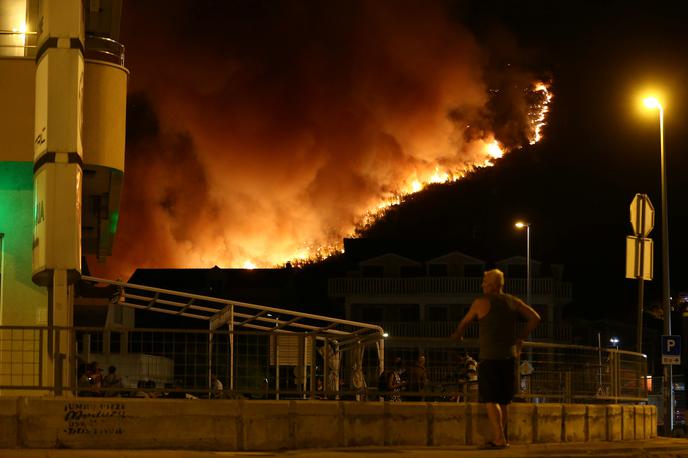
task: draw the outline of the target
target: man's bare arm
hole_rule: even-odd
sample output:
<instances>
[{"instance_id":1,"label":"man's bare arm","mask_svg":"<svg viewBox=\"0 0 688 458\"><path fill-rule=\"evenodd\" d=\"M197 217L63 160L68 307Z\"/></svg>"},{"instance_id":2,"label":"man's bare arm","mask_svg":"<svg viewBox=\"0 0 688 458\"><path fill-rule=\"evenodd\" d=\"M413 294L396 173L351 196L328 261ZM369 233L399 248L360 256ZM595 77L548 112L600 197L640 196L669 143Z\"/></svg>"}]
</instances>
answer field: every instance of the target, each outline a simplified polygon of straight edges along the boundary
<instances>
[{"instance_id":1,"label":"man's bare arm","mask_svg":"<svg viewBox=\"0 0 688 458\"><path fill-rule=\"evenodd\" d=\"M517 340L521 341L525 340L534 329L538 326L541 321L540 315L529 305L518 299L517 305L517 309L520 314L526 319L526 324L522 334L518 338Z\"/></svg>"},{"instance_id":2,"label":"man's bare arm","mask_svg":"<svg viewBox=\"0 0 688 458\"><path fill-rule=\"evenodd\" d=\"M472 321L479 318L479 310L483 304L481 303L482 299L481 298L474 300L471 306L468 311L459 324L456 330L451 334L450 338L456 340L463 340L463 336L466 328Z\"/></svg>"}]
</instances>

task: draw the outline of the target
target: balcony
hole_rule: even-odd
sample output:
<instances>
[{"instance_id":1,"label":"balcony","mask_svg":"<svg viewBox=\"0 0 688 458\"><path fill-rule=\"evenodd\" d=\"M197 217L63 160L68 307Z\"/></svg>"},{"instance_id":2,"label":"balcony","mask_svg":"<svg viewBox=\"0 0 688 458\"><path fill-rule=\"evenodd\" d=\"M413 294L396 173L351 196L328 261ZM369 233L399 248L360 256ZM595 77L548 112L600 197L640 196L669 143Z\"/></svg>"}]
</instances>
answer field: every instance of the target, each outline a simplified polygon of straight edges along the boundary
<instances>
[{"instance_id":1,"label":"balcony","mask_svg":"<svg viewBox=\"0 0 688 458\"><path fill-rule=\"evenodd\" d=\"M417 278L338 278L330 279L328 285L328 295L332 297L363 296L417 296L421 295L444 296L459 296L474 297L482 294L482 278L458 277L419 277ZM571 299L571 283L558 281L551 278L539 278L532 281L532 293L534 297L545 296L561 299ZM525 296L526 290L526 279L506 279L505 292L519 296Z\"/></svg>"}]
</instances>

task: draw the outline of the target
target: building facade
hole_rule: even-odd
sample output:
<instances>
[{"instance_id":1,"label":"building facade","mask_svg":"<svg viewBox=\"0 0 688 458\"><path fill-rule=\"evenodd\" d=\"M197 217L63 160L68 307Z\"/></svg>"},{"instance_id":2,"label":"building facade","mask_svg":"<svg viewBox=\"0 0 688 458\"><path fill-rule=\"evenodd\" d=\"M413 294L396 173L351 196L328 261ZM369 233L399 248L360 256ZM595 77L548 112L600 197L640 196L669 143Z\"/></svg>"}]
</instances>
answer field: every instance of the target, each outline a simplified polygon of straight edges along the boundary
<instances>
[{"instance_id":1,"label":"building facade","mask_svg":"<svg viewBox=\"0 0 688 458\"><path fill-rule=\"evenodd\" d=\"M329 279L328 290L330 300L342 304L346 319L381 325L386 332L385 353L386 365L393 364L395 359L401 358L406 367L411 367L421 354L426 357L428 381L434 390L451 390L462 377L462 369L470 357L478 358L478 327L476 322L467 329L464 341L459 343L449 339L475 298L481 295L482 274L488 267L488 262L459 252L452 252L422 262L393 253L388 253L362 260L343 277ZM568 343L571 338L571 328L562 321L562 307L572 300L572 285L562 279L563 267L559 265L546 265L532 260L532 305L542 316L543 322L530 336L533 341ZM522 257L512 257L493 263L505 273L505 291L525 299L526 293L526 260Z\"/></svg>"}]
</instances>

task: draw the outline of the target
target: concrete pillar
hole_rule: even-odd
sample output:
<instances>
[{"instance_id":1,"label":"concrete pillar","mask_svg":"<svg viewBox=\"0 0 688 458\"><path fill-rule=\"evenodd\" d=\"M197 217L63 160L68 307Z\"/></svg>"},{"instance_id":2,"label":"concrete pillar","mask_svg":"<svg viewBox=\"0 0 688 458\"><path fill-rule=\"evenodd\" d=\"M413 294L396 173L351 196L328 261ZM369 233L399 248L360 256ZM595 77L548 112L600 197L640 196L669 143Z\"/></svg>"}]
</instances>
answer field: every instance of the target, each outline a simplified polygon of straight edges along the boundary
<instances>
[{"instance_id":1,"label":"concrete pillar","mask_svg":"<svg viewBox=\"0 0 688 458\"><path fill-rule=\"evenodd\" d=\"M43 378L45 386L68 387L70 383L72 360L74 356L72 335L73 311L73 287L68 284L67 271L63 269L56 269L53 273L52 286L48 288L49 297L47 353L43 359Z\"/></svg>"}]
</instances>

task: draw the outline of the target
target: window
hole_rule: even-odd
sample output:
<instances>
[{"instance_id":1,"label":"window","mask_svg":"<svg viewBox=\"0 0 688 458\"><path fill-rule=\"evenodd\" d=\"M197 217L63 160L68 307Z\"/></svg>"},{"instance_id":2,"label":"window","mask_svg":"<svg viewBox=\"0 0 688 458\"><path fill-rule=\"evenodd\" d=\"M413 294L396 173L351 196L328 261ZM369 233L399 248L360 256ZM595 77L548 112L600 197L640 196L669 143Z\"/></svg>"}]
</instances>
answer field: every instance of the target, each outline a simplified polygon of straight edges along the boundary
<instances>
[{"instance_id":1,"label":"window","mask_svg":"<svg viewBox=\"0 0 688 458\"><path fill-rule=\"evenodd\" d=\"M508 268L508 276L511 278L526 278L527 274L527 267L524 263L524 265L520 265L516 264L517 265L509 265Z\"/></svg>"},{"instance_id":2,"label":"window","mask_svg":"<svg viewBox=\"0 0 688 458\"><path fill-rule=\"evenodd\" d=\"M464 265L464 276L467 277L482 277L484 272L484 266L481 264L468 264Z\"/></svg>"},{"instance_id":3,"label":"window","mask_svg":"<svg viewBox=\"0 0 688 458\"><path fill-rule=\"evenodd\" d=\"M420 318L419 307L416 303L412 305L405 305L400 307L399 312L399 317L400 321L405 322L417 322Z\"/></svg>"},{"instance_id":4,"label":"window","mask_svg":"<svg viewBox=\"0 0 688 458\"><path fill-rule=\"evenodd\" d=\"M422 276L423 272L422 273L422 268L418 266L401 266L400 271L401 277L409 278Z\"/></svg>"},{"instance_id":5,"label":"window","mask_svg":"<svg viewBox=\"0 0 688 458\"><path fill-rule=\"evenodd\" d=\"M363 266L362 271L363 277L383 277L384 271L384 270L383 266Z\"/></svg>"},{"instance_id":6,"label":"window","mask_svg":"<svg viewBox=\"0 0 688 458\"><path fill-rule=\"evenodd\" d=\"M383 317L384 315L382 307L369 306L365 306L361 308L361 320L365 322L379 323L383 321Z\"/></svg>"},{"instance_id":7,"label":"window","mask_svg":"<svg viewBox=\"0 0 688 458\"><path fill-rule=\"evenodd\" d=\"M438 277L446 277L448 274L448 266L445 264L430 264L428 267L428 272L429 276Z\"/></svg>"},{"instance_id":8,"label":"window","mask_svg":"<svg viewBox=\"0 0 688 458\"><path fill-rule=\"evenodd\" d=\"M429 306L427 316L427 321L432 321L436 322L441 321L447 321L448 317L448 311L446 307L442 306Z\"/></svg>"}]
</instances>

